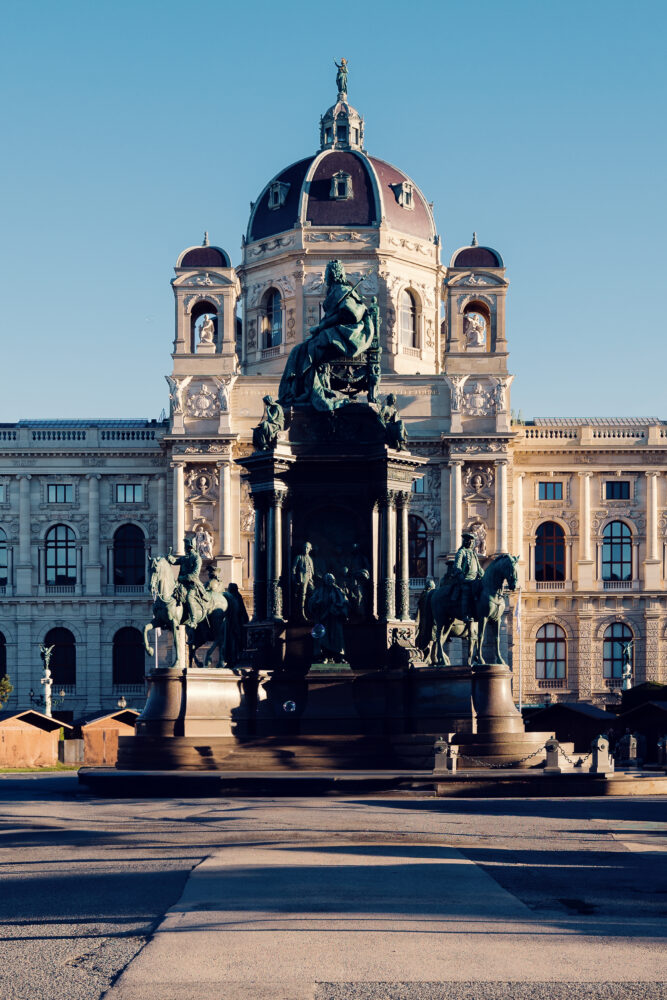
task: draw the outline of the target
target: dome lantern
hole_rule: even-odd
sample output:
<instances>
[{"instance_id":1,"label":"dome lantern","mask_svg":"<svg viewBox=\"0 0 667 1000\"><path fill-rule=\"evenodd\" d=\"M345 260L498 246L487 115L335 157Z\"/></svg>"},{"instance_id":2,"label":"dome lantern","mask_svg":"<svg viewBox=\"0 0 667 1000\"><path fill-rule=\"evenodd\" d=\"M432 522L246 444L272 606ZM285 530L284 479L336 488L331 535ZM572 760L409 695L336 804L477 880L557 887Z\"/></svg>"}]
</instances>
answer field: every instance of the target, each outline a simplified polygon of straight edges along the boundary
<instances>
[{"instance_id":1,"label":"dome lantern","mask_svg":"<svg viewBox=\"0 0 667 1000\"><path fill-rule=\"evenodd\" d=\"M347 61L343 58L340 64L335 63L337 70L336 82L338 91L336 103L326 111L320 120L320 150L363 150L364 126L364 121L356 109L349 104L347 98L347 80L348 72Z\"/></svg>"}]
</instances>

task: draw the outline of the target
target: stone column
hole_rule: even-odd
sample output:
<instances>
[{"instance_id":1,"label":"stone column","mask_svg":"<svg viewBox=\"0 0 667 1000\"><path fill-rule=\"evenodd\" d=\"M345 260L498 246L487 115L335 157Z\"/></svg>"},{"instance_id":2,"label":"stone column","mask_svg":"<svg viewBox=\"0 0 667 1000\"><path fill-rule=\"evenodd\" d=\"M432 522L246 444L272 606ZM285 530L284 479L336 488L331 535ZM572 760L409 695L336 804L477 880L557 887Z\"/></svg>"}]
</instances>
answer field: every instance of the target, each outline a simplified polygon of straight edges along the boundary
<instances>
[{"instance_id":1,"label":"stone column","mask_svg":"<svg viewBox=\"0 0 667 1000\"><path fill-rule=\"evenodd\" d=\"M450 553L455 552L461 543L462 528L462 461L452 461L450 467Z\"/></svg>"},{"instance_id":2,"label":"stone column","mask_svg":"<svg viewBox=\"0 0 667 1000\"><path fill-rule=\"evenodd\" d=\"M579 700L587 700L592 697L593 685L593 672L594 666L592 636L592 629L593 619L590 613L580 613L577 621L578 641L578 655L576 685L576 695ZM596 663L595 668L600 672L596 680L598 687L602 687L602 663ZM572 678L568 678L568 682L572 687Z\"/></svg>"},{"instance_id":3,"label":"stone column","mask_svg":"<svg viewBox=\"0 0 667 1000\"><path fill-rule=\"evenodd\" d=\"M519 560L518 569L519 587L525 588L526 568L524 556L524 526L523 503L523 487L525 475L523 472L515 476L514 483L514 535L513 542L514 554L518 555Z\"/></svg>"},{"instance_id":4,"label":"stone column","mask_svg":"<svg viewBox=\"0 0 667 1000\"><path fill-rule=\"evenodd\" d=\"M644 589L660 589L660 566L658 542L658 483L659 473L650 471L645 473L646 479L646 557L644 563Z\"/></svg>"},{"instance_id":5,"label":"stone column","mask_svg":"<svg viewBox=\"0 0 667 1000\"><path fill-rule=\"evenodd\" d=\"M392 490L387 492L380 501L381 517L381 552L382 574L379 606L380 620L386 620L395 619L395 496Z\"/></svg>"},{"instance_id":6,"label":"stone column","mask_svg":"<svg viewBox=\"0 0 667 1000\"><path fill-rule=\"evenodd\" d=\"M17 594L25 596L31 594L32 579L30 532L31 524L30 497L30 475L21 475L19 479L19 557L16 569L16 578Z\"/></svg>"},{"instance_id":7,"label":"stone column","mask_svg":"<svg viewBox=\"0 0 667 1000\"><path fill-rule=\"evenodd\" d=\"M177 462L172 464L173 474L173 525L172 546L175 554L184 554L185 514L184 475L184 467L183 463Z\"/></svg>"},{"instance_id":8,"label":"stone column","mask_svg":"<svg viewBox=\"0 0 667 1000\"><path fill-rule=\"evenodd\" d=\"M590 484L592 473L588 472L579 472L580 509L580 529L577 590L593 589L593 577L594 563L591 557L591 519L590 496Z\"/></svg>"},{"instance_id":9,"label":"stone column","mask_svg":"<svg viewBox=\"0 0 667 1000\"><path fill-rule=\"evenodd\" d=\"M282 577L282 507L284 500L284 494L276 491L271 496L267 519L267 543L266 548L267 570L266 580L267 584L266 597L268 618L281 619L283 608L281 575Z\"/></svg>"},{"instance_id":10,"label":"stone column","mask_svg":"<svg viewBox=\"0 0 667 1000\"><path fill-rule=\"evenodd\" d=\"M166 478L161 474L157 479L157 551L156 555L159 556L165 555L167 550L167 515L166 492Z\"/></svg>"},{"instance_id":11,"label":"stone column","mask_svg":"<svg viewBox=\"0 0 667 1000\"><path fill-rule=\"evenodd\" d=\"M660 683L660 615L657 611L648 610L644 612L645 630L645 672L644 681L649 682ZM636 677L635 683L639 682Z\"/></svg>"},{"instance_id":12,"label":"stone column","mask_svg":"<svg viewBox=\"0 0 667 1000\"><path fill-rule=\"evenodd\" d=\"M396 617L402 621L410 620L409 579L409 555L408 522L409 505L410 499L407 494L400 494L397 501L398 517L398 552L397 575L396 606Z\"/></svg>"},{"instance_id":13,"label":"stone column","mask_svg":"<svg viewBox=\"0 0 667 1000\"><path fill-rule=\"evenodd\" d=\"M267 575L266 571L267 527L266 508L262 498L252 495L255 512L254 559L253 602L253 621L263 621L266 617L266 595Z\"/></svg>"},{"instance_id":14,"label":"stone column","mask_svg":"<svg viewBox=\"0 0 667 1000\"><path fill-rule=\"evenodd\" d=\"M448 465L444 464L440 468L441 485L440 510L441 535L440 540L440 550L439 554L440 566L439 575L444 574L444 563L452 547L451 540L449 536L450 530L450 470Z\"/></svg>"},{"instance_id":15,"label":"stone column","mask_svg":"<svg viewBox=\"0 0 667 1000\"><path fill-rule=\"evenodd\" d=\"M231 524L231 470L228 460L218 464L219 478L219 506L218 510L219 520L218 528L219 532L219 555L231 557L232 553Z\"/></svg>"},{"instance_id":16,"label":"stone column","mask_svg":"<svg viewBox=\"0 0 667 1000\"><path fill-rule=\"evenodd\" d=\"M102 708L102 681L103 669L101 653L101 629L100 608L98 604L91 604L87 610L91 617L86 622L86 670L78 672L77 685L77 694L84 693L86 701L86 714L100 712Z\"/></svg>"},{"instance_id":17,"label":"stone column","mask_svg":"<svg viewBox=\"0 0 667 1000\"><path fill-rule=\"evenodd\" d=\"M507 552L508 541L507 536L507 460L500 460L496 465L495 514L495 519L496 541L495 548L497 553Z\"/></svg>"},{"instance_id":18,"label":"stone column","mask_svg":"<svg viewBox=\"0 0 667 1000\"><path fill-rule=\"evenodd\" d=\"M101 594L101 570L99 545L100 539L100 512L99 493L101 475L93 474L88 477L88 496L89 514L88 531L89 536L88 545L88 563L86 567L86 594Z\"/></svg>"}]
</instances>

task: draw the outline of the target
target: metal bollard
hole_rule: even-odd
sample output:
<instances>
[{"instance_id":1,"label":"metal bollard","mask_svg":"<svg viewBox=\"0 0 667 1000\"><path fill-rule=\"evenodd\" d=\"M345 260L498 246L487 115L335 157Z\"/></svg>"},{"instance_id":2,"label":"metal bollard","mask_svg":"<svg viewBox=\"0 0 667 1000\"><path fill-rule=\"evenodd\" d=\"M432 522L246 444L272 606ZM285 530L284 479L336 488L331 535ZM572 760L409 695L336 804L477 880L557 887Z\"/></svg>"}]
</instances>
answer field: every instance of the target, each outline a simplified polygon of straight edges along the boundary
<instances>
[{"instance_id":1,"label":"metal bollard","mask_svg":"<svg viewBox=\"0 0 667 1000\"><path fill-rule=\"evenodd\" d=\"M546 755L545 772L558 773L562 773L560 762L560 746L559 741L555 738L549 738L545 744Z\"/></svg>"},{"instance_id":2,"label":"metal bollard","mask_svg":"<svg viewBox=\"0 0 667 1000\"><path fill-rule=\"evenodd\" d=\"M434 744L434 752L435 756L434 761L434 772L444 772L448 770L448 762L449 744L444 737L439 737Z\"/></svg>"},{"instance_id":3,"label":"metal bollard","mask_svg":"<svg viewBox=\"0 0 667 1000\"><path fill-rule=\"evenodd\" d=\"M448 754L446 760L447 771L452 774L456 773L458 760L459 747L451 743L448 748Z\"/></svg>"},{"instance_id":4,"label":"metal bollard","mask_svg":"<svg viewBox=\"0 0 667 1000\"><path fill-rule=\"evenodd\" d=\"M591 765L588 773L609 773L614 771L614 762L609 752L609 741L603 736L599 736L591 742Z\"/></svg>"}]
</instances>

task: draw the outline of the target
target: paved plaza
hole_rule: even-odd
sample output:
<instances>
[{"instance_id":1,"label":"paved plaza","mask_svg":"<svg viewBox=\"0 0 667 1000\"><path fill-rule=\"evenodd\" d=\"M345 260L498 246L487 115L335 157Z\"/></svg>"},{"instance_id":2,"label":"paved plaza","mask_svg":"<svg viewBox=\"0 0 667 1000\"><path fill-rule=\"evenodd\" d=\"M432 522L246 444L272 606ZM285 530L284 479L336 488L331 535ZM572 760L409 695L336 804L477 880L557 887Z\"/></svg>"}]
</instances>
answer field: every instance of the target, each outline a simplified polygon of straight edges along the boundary
<instances>
[{"instance_id":1,"label":"paved plaza","mask_svg":"<svg viewBox=\"0 0 667 1000\"><path fill-rule=\"evenodd\" d=\"M145 1000L481 1000L655 998L665 996L667 911L667 805L664 799L448 800L400 797L182 799L101 799L79 789L75 775L0 776L0 857L3 890L0 896L0 1000Z\"/></svg>"}]
</instances>

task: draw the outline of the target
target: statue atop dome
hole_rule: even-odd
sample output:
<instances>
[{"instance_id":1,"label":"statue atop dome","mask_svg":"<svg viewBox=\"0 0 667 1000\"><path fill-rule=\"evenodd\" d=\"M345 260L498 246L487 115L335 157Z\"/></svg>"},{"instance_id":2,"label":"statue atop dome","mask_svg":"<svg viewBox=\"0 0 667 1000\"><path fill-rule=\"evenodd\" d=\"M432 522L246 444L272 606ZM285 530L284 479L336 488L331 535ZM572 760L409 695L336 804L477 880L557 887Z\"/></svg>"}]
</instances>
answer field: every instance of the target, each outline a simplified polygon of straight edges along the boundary
<instances>
[{"instance_id":1,"label":"statue atop dome","mask_svg":"<svg viewBox=\"0 0 667 1000\"><path fill-rule=\"evenodd\" d=\"M333 412L344 401L331 386L331 372L329 362L352 359L368 350L375 341L375 326L372 312L354 286L347 279L341 260L331 260L327 266L325 276L327 292L323 305L324 315L320 323L310 328L308 339L291 349L280 384L279 402L284 407L296 404L309 404L316 410Z\"/></svg>"},{"instance_id":2,"label":"statue atop dome","mask_svg":"<svg viewBox=\"0 0 667 1000\"><path fill-rule=\"evenodd\" d=\"M334 58L334 63L337 68L336 82L338 89L338 100L347 100L347 80L348 72L347 61L343 56L339 65Z\"/></svg>"}]
</instances>

